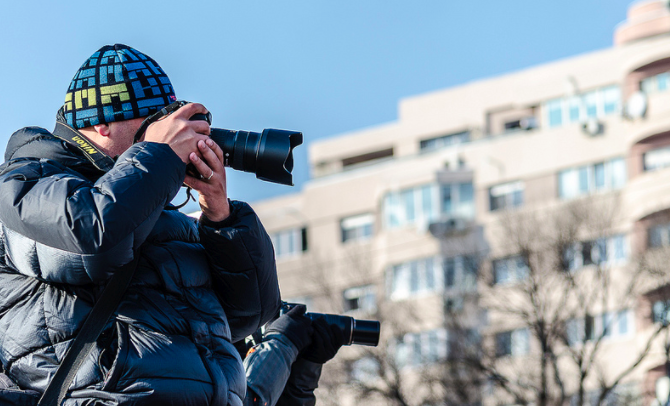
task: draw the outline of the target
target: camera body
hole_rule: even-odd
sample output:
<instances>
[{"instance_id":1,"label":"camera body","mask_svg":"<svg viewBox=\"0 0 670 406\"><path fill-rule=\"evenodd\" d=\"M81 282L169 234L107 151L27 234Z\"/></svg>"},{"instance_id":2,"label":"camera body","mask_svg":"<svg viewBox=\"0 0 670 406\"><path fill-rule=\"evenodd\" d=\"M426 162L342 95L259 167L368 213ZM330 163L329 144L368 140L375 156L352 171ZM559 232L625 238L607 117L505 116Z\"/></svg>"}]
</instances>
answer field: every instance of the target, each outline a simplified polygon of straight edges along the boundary
<instances>
[{"instance_id":1,"label":"camera body","mask_svg":"<svg viewBox=\"0 0 670 406\"><path fill-rule=\"evenodd\" d=\"M343 345L351 345L355 344L369 346L378 346L380 335L380 322L369 320L358 320L352 317L340 315L308 312L304 315L312 320L323 318L328 324L337 326L342 331L344 338ZM297 303L291 303L283 302L280 311L280 315L284 314L294 307L301 304Z\"/></svg>"}]
</instances>

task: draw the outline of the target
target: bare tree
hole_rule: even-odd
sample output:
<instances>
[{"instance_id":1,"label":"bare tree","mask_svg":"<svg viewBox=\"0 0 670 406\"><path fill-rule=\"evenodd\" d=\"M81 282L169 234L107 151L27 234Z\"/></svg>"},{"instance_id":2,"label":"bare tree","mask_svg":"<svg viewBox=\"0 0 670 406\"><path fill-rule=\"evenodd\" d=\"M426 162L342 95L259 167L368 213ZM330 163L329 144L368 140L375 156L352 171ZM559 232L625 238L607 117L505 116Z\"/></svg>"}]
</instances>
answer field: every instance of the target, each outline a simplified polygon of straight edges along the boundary
<instances>
[{"instance_id":1,"label":"bare tree","mask_svg":"<svg viewBox=\"0 0 670 406\"><path fill-rule=\"evenodd\" d=\"M493 393L504 393L507 400L517 404L554 405L616 404L615 390L640 364L648 355L654 342L667 325L658 324L634 355L618 362L615 367L606 362L605 347L616 322L633 323L620 318L625 310L634 308L639 295L652 284L661 282L648 267L636 266L635 261L622 262L625 247L620 239L611 239L617 232L617 197L585 199L558 206L546 211L517 211L503 214L500 224L499 256L520 258L524 265L515 270L521 273L514 282L503 286L491 275L483 286L491 286L481 291L482 303L491 317L490 334L483 336L481 356L469 360L472 367L488 376ZM528 354L518 359L510 358L501 347L508 344L500 330L526 329L529 345ZM499 269L494 259L491 274Z\"/></svg>"}]
</instances>

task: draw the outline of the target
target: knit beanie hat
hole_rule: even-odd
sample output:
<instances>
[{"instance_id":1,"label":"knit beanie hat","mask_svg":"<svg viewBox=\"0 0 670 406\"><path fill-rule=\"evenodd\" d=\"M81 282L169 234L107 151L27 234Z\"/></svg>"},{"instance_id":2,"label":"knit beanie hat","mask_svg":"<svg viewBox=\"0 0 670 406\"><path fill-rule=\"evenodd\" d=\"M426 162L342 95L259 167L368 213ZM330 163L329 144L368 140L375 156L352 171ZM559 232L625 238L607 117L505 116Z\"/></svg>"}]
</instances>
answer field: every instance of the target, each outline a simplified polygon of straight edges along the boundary
<instances>
[{"instance_id":1,"label":"knit beanie hat","mask_svg":"<svg viewBox=\"0 0 670 406\"><path fill-rule=\"evenodd\" d=\"M79 129L95 125L149 116L177 99L169 78L153 59L131 47L121 44L103 46L87 60L76 73L69 87L63 108L64 118L70 126Z\"/></svg>"}]
</instances>

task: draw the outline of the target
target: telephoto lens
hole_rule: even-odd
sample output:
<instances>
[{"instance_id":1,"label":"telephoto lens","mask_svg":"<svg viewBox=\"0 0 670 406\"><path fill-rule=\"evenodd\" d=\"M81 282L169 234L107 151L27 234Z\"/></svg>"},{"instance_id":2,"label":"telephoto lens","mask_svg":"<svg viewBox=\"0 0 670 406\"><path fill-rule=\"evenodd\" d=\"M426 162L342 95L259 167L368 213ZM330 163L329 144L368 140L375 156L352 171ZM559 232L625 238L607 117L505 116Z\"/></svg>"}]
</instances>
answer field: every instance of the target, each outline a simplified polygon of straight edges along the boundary
<instances>
[{"instance_id":1,"label":"telephoto lens","mask_svg":"<svg viewBox=\"0 0 670 406\"><path fill-rule=\"evenodd\" d=\"M266 129L261 133L246 131L237 131L211 127L210 138L222 148L224 156L224 166L246 172L255 173L257 178L262 180L285 185L293 186L292 172L294 164L292 150L303 143L303 136L301 132L275 129ZM203 120L211 124L211 114L197 114L191 117L190 120ZM188 169L191 174L197 173L194 167Z\"/></svg>"},{"instance_id":2,"label":"telephoto lens","mask_svg":"<svg viewBox=\"0 0 670 406\"><path fill-rule=\"evenodd\" d=\"M352 317L340 315L308 312L304 315L313 320L322 318L330 325L335 325L342 331L344 338L343 345L354 345L377 346L380 338L380 322L372 320L359 320ZM283 302L280 313L284 314L299 303L291 303Z\"/></svg>"},{"instance_id":3,"label":"telephoto lens","mask_svg":"<svg viewBox=\"0 0 670 406\"><path fill-rule=\"evenodd\" d=\"M294 164L292 150L303 142L302 132L273 129L266 129L261 133L246 131L237 131L215 128L211 128L210 138L222 148L224 155L224 165L240 171L255 173L258 179L285 185L293 186L292 173Z\"/></svg>"}]
</instances>

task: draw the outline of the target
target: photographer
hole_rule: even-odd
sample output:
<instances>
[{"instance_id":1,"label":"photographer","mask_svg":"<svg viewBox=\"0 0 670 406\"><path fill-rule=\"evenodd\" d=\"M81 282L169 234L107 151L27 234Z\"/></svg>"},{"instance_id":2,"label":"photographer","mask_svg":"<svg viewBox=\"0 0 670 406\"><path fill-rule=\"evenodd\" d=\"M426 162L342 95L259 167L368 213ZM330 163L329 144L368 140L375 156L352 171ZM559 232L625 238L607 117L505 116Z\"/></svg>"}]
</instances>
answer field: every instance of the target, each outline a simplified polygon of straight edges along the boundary
<instances>
[{"instance_id":1,"label":"photographer","mask_svg":"<svg viewBox=\"0 0 670 406\"><path fill-rule=\"evenodd\" d=\"M67 406L89 404L124 405L241 405L245 398L246 382L242 362L232 343L256 331L279 311L280 299L272 243L256 215L246 203L228 200L221 147L209 139L209 123L189 120L195 115L208 113L201 104L188 104L137 133L145 118L177 100L168 77L153 59L130 47L118 44L99 49L79 68L70 85L53 134L42 128L28 127L14 133L8 143L0 176L0 358L4 374L1 381L32 394L43 393L108 281L129 263L135 267L132 281L91 352L78 369L62 404ZM203 215L197 222L168 206L183 183L197 190ZM186 175L187 164L192 164L201 176Z\"/></svg>"},{"instance_id":2,"label":"photographer","mask_svg":"<svg viewBox=\"0 0 670 406\"><path fill-rule=\"evenodd\" d=\"M317 388L323 364L333 358L344 343L343 331L334 325L330 325L323 319L312 320L305 316L306 306L298 305L267 326L261 339L258 333L254 334L254 339L258 339L259 343L251 342L252 347L242 346L240 351L247 354L244 363L247 374L248 393L246 405L251 406L261 405L272 406L313 406L315 402L314 390ZM270 386L268 382L276 382ZM285 386L279 383L287 382Z\"/></svg>"}]
</instances>

